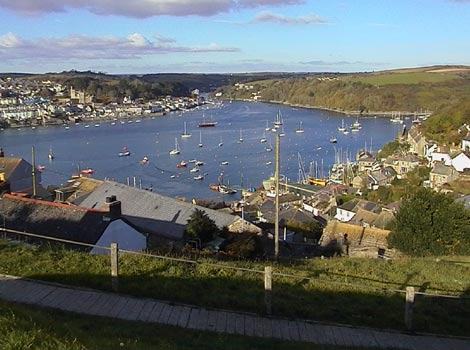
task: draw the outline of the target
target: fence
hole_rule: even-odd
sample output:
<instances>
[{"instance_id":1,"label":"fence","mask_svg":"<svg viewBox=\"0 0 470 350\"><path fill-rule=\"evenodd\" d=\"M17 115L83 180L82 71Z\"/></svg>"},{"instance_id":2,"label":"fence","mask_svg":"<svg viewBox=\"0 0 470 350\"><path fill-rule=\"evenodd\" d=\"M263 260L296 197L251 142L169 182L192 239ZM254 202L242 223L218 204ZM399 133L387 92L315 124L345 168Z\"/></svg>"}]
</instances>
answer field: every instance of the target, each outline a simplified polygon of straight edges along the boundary
<instances>
[{"instance_id":1,"label":"fence","mask_svg":"<svg viewBox=\"0 0 470 350\"><path fill-rule=\"evenodd\" d=\"M165 256L147 253L124 250L119 248L117 243L113 243L108 247L41 235L32 233L18 231L4 228L0 228L3 233L4 238L13 236L22 237L27 237L50 242L54 242L90 248L97 248L109 252L110 258L110 276L112 290L116 292L120 291L119 284L119 258L121 254L130 254L188 264L199 265L204 265L215 268L232 270L244 273L250 273L259 275L264 281L264 309L266 314L271 315L273 312L273 297L272 299L275 278L281 277L296 280L302 282L306 281L310 282L344 286L358 288L363 290L378 291L385 293L394 293L403 295L404 299L404 324L407 330L412 331L414 328L413 318L416 296L420 296L447 299L470 299L470 297L420 292L415 290L414 286L408 286L404 289L397 289L378 287L356 283L342 282L314 277L296 275L273 271L273 266L265 266L263 270L205 262L195 260Z\"/></svg>"}]
</instances>

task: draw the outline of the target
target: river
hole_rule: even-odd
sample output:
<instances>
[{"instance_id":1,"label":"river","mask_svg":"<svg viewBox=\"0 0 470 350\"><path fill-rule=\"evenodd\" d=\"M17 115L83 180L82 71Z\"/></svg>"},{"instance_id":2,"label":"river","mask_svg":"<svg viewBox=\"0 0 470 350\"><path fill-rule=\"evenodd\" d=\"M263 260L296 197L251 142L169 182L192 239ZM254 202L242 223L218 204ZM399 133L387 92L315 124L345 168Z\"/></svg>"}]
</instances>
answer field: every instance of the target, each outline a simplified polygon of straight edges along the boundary
<instances>
[{"instance_id":1,"label":"river","mask_svg":"<svg viewBox=\"0 0 470 350\"><path fill-rule=\"evenodd\" d=\"M92 177L99 179L109 178L119 182L135 184L165 195L192 198L215 198L223 195L209 189L209 184L216 183L222 173L224 182L236 187L257 187L274 173L275 161L275 134L271 131L264 131L268 124L271 129L277 113L281 111L285 136L280 138L281 174L296 182L299 174L299 153L307 173L311 162L316 162L317 171L327 174L337 155L354 157L359 149L371 149L374 153L386 143L394 139L401 130L403 125L392 124L387 118L373 117L359 118L362 128L357 132L350 132L347 136L337 130L344 118L344 125L350 126L357 119L336 112L263 103L235 101L226 101L220 106L194 110L183 113L177 112L158 117L102 122L96 127L94 122L75 125L39 127L35 128L8 129L0 131L0 145L8 157L19 157L31 162L31 150L34 145L37 165L43 166L42 183L45 188L49 185L66 186L68 179L80 169L91 168L95 171ZM187 161L196 159L206 163L200 167L200 173L204 175L204 180L193 180L197 174L189 171L195 165L189 162L187 168L176 168L181 159ZM216 127L199 128L198 124L203 121L203 113L206 120L217 121ZM181 150L180 155L170 155L169 151L175 148L175 137ZM131 153L127 158L117 155L126 146ZM185 122L187 131L192 137L182 138ZM48 154L51 149L56 157L52 160L48 160ZM268 141L264 143L259 142L265 132ZM337 143L330 143L330 137L337 137ZM141 162L145 155L149 160L146 165ZM300 126L304 133L296 133ZM272 152L265 150L271 144Z\"/></svg>"}]
</instances>

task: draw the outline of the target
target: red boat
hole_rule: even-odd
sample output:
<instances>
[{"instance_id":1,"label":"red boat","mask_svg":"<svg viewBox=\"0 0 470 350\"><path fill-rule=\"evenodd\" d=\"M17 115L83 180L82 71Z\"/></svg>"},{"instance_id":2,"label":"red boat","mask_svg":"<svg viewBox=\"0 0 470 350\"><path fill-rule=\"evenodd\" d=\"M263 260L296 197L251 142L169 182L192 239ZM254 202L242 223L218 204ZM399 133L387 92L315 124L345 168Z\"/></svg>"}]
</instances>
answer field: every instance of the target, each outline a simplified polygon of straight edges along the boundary
<instances>
[{"instance_id":1,"label":"red boat","mask_svg":"<svg viewBox=\"0 0 470 350\"><path fill-rule=\"evenodd\" d=\"M39 165L38 167L37 165L37 170L40 171L44 171L46 169L45 166Z\"/></svg>"},{"instance_id":2,"label":"red boat","mask_svg":"<svg viewBox=\"0 0 470 350\"><path fill-rule=\"evenodd\" d=\"M185 168L187 167L187 163L183 160L175 167L180 168Z\"/></svg>"},{"instance_id":3,"label":"red boat","mask_svg":"<svg viewBox=\"0 0 470 350\"><path fill-rule=\"evenodd\" d=\"M94 170L90 168L89 168L82 170L80 173L84 175L89 175L94 174Z\"/></svg>"}]
</instances>

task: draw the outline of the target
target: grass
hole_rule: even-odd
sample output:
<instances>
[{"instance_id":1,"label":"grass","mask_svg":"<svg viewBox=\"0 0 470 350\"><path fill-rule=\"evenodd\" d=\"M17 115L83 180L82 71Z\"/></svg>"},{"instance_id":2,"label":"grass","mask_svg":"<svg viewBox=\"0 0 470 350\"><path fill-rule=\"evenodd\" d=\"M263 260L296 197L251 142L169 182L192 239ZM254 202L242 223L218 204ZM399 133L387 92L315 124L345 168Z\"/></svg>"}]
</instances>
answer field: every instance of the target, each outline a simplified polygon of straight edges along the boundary
<instances>
[{"instance_id":1,"label":"grass","mask_svg":"<svg viewBox=\"0 0 470 350\"><path fill-rule=\"evenodd\" d=\"M457 79L458 75L450 72L446 73L415 72L411 72L409 73L391 73L371 74L366 76L356 77L352 77L344 78L349 80L361 82L379 86L397 84L409 84L432 83L437 83Z\"/></svg>"},{"instance_id":2,"label":"grass","mask_svg":"<svg viewBox=\"0 0 470 350\"><path fill-rule=\"evenodd\" d=\"M120 349L133 350L161 349L165 350L176 349L184 349L188 350L205 349L243 350L248 349L275 349L314 350L353 349L348 347L326 346L296 342L288 342L271 339L263 339L188 330L175 327L124 321L105 318L72 314L50 309L19 305L0 301L0 349L5 350L110 350Z\"/></svg>"},{"instance_id":3,"label":"grass","mask_svg":"<svg viewBox=\"0 0 470 350\"><path fill-rule=\"evenodd\" d=\"M295 262L273 264L274 272L316 278L312 280L275 275L273 279L273 312L277 315L383 328L403 329L404 294L386 290L404 290L406 286L413 286L420 292L470 296L470 264L464 259L403 259L390 262L381 260L339 259L314 259ZM263 274L237 271L200 264L195 265L134 255L122 255L120 259L120 291L127 294L209 307L248 311L262 314L264 309ZM20 245L0 243L0 273L105 290L111 289L109 256L97 256L57 249L43 248L30 248ZM470 316L470 300L457 299L445 300L418 296L415 317L416 329L420 331L461 335L470 334L470 324L466 321ZM272 262L216 262L222 264L261 270ZM341 285L337 282L354 284ZM373 290L365 287L377 287ZM217 261L205 260L213 263Z\"/></svg>"}]
</instances>

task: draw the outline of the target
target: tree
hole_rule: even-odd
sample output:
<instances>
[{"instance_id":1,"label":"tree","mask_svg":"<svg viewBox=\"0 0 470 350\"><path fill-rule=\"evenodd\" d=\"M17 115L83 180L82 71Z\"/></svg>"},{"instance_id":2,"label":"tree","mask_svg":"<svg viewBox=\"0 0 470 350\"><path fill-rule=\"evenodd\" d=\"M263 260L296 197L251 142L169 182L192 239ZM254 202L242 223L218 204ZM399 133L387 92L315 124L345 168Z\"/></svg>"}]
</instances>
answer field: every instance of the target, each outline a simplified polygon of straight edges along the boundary
<instances>
[{"instance_id":1,"label":"tree","mask_svg":"<svg viewBox=\"0 0 470 350\"><path fill-rule=\"evenodd\" d=\"M196 208L188 220L185 231L186 237L193 239L199 239L203 242L207 242L212 240L219 232L219 230L214 220L211 219L205 211Z\"/></svg>"},{"instance_id":2,"label":"tree","mask_svg":"<svg viewBox=\"0 0 470 350\"><path fill-rule=\"evenodd\" d=\"M408 254L415 256L470 254L470 211L465 208L463 204L455 202L451 196L421 187L404 200L397 215L393 230L388 237L388 241L391 247L395 247Z\"/></svg>"}]
</instances>

